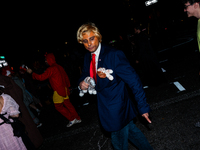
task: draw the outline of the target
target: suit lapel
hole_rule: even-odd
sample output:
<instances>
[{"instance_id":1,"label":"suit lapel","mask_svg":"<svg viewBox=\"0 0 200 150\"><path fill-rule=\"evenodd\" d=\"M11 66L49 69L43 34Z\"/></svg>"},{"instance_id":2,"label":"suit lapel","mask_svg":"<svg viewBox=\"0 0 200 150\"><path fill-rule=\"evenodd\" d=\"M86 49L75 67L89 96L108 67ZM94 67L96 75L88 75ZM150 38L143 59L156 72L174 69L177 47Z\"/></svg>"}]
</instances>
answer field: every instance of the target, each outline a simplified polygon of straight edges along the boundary
<instances>
[{"instance_id":1,"label":"suit lapel","mask_svg":"<svg viewBox=\"0 0 200 150\"><path fill-rule=\"evenodd\" d=\"M98 60L98 65L97 69L101 67L106 67L102 65L104 65L104 61L106 61L105 58L106 51L105 46L104 47L102 44L101 49ZM100 78L99 77L97 74L97 84L96 89L99 90L103 89L106 85L107 81L107 80L105 77L104 79Z\"/></svg>"},{"instance_id":2,"label":"suit lapel","mask_svg":"<svg viewBox=\"0 0 200 150\"><path fill-rule=\"evenodd\" d=\"M101 45L101 48L98 60L98 64L97 69L101 67L103 63L104 59L104 52L105 50L103 45Z\"/></svg>"}]
</instances>

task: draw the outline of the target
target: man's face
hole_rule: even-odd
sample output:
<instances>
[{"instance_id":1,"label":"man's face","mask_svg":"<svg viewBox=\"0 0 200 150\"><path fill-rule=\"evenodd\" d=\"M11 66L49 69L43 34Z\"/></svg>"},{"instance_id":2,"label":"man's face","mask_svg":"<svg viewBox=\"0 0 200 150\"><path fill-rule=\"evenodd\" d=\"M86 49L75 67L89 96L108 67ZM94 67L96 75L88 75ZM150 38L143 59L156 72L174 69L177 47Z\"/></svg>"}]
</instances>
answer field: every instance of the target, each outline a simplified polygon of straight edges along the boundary
<instances>
[{"instance_id":1,"label":"man's face","mask_svg":"<svg viewBox=\"0 0 200 150\"><path fill-rule=\"evenodd\" d=\"M96 51L99 45L99 41L97 37L95 36L94 32L90 31L92 32L88 32L84 34L83 33L83 37L82 41L84 46L88 51L92 53Z\"/></svg>"},{"instance_id":2,"label":"man's face","mask_svg":"<svg viewBox=\"0 0 200 150\"><path fill-rule=\"evenodd\" d=\"M195 12L194 4L192 5L188 2L186 3L185 4L184 12L187 12L188 17L190 17L194 16L194 10Z\"/></svg>"}]
</instances>

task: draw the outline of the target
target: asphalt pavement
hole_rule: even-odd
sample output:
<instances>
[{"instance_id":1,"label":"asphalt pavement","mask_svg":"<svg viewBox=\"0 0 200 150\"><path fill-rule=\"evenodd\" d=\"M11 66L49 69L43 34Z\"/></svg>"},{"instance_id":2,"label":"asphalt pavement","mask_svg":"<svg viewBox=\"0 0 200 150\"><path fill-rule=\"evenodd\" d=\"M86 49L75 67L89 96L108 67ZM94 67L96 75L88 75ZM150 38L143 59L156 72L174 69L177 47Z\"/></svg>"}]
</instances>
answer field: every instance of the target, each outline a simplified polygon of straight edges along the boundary
<instances>
[{"instance_id":1,"label":"asphalt pavement","mask_svg":"<svg viewBox=\"0 0 200 150\"><path fill-rule=\"evenodd\" d=\"M139 117L137 118L136 123L137 127L143 132L152 146L156 150L200 150L200 129L193 126L198 121L200 121L200 111L199 107L200 93L200 89L191 92L182 94L176 97L174 97L158 102L150 104L152 109L151 113L151 117L152 123L147 126L141 121ZM83 107L78 111L82 119L82 123L73 126L69 128L66 127L67 123L68 123L66 119L61 116L60 114L56 113L52 105L47 107L43 112L43 117L45 117L43 121L43 126L39 128L41 132L45 139L44 143L38 150L112 150L110 135L102 129L98 119L98 115L96 109L96 104L94 103ZM130 144L129 146L130 150L137 150L134 146Z\"/></svg>"},{"instance_id":2,"label":"asphalt pavement","mask_svg":"<svg viewBox=\"0 0 200 150\"><path fill-rule=\"evenodd\" d=\"M181 55L174 60L172 56L167 62L161 64L164 69L166 70L165 75L168 81L158 86L150 87L144 89L146 94L147 100L152 110L150 114L151 116L152 124L147 124L139 115L134 121L137 126L145 135L152 146L156 150L200 150L200 128L193 127L195 123L200 120L200 83L198 75L197 53L194 48L190 53L185 49L184 51L180 49ZM85 98L80 99L75 96L71 98L72 103L74 104L82 120L82 123L76 124L69 128L65 127L69 121L56 111L52 103L49 105L45 105L39 118L43 124L39 129L45 139L43 145L37 150L113 150L109 133L105 132L101 126L98 117L96 100L95 96L86 95ZM129 149L132 150L137 150L130 142ZM78 105L85 102L89 102L89 105ZM177 57L180 54L177 51ZM177 48L173 50L179 51Z\"/></svg>"}]
</instances>

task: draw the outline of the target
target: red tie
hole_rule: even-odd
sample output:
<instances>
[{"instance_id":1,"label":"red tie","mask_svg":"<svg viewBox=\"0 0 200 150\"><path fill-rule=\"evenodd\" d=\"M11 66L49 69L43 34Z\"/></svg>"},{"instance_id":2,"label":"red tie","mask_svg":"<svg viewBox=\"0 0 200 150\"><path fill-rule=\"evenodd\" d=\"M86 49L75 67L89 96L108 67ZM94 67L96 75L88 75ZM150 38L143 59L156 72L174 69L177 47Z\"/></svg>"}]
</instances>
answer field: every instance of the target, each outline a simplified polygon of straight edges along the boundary
<instances>
[{"instance_id":1,"label":"red tie","mask_svg":"<svg viewBox=\"0 0 200 150\"><path fill-rule=\"evenodd\" d=\"M96 69L95 60L95 56L97 55L93 54L92 55L92 59L90 65L90 77L91 77L95 79L95 82L97 82L96 73Z\"/></svg>"}]
</instances>

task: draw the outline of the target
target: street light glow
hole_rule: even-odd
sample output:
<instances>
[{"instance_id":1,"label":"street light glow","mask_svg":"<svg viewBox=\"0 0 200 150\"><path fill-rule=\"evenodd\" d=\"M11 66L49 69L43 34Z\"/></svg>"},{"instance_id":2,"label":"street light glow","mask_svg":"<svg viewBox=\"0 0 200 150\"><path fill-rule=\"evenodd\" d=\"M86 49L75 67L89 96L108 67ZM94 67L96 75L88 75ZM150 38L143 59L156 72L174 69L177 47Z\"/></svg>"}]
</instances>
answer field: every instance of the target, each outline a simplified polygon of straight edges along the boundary
<instances>
[{"instance_id":1,"label":"street light glow","mask_svg":"<svg viewBox=\"0 0 200 150\"><path fill-rule=\"evenodd\" d=\"M7 62L4 60L0 60L0 64L3 63Z\"/></svg>"},{"instance_id":2,"label":"street light glow","mask_svg":"<svg viewBox=\"0 0 200 150\"><path fill-rule=\"evenodd\" d=\"M4 64L3 62L3 66L8 66L8 63L6 61Z\"/></svg>"},{"instance_id":3,"label":"street light glow","mask_svg":"<svg viewBox=\"0 0 200 150\"><path fill-rule=\"evenodd\" d=\"M146 1L145 4L147 6L151 5L158 2L158 0L148 0L150 1Z\"/></svg>"}]
</instances>

